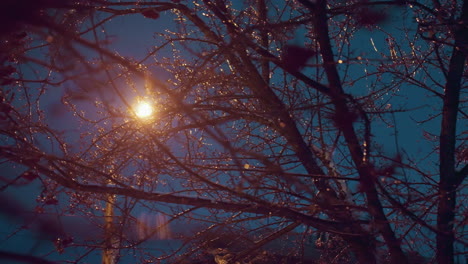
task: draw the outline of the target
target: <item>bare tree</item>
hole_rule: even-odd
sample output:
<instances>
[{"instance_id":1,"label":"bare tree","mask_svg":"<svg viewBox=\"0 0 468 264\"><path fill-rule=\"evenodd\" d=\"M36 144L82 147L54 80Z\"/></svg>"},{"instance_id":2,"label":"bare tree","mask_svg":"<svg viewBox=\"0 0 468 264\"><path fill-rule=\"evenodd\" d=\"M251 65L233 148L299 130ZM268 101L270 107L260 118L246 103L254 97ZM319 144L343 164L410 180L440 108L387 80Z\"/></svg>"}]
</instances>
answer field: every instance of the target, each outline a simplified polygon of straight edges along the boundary
<instances>
[{"instance_id":1,"label":"bare tree","mask_svg":"<svg viewBox=\"0 0 468 264\"><path fill-rule=\"evenodd\" d=\"M35 217L55 211L62 219L61 230L52 232L57 252L62 253L77 247L79 255L63 262L80 262L94 251L103 252L102 263L112 263L129 256L142 263L187 261L197 254L210 254L216 263L264 263L263 251L279 241L288 245L283 254L295 257L283 261L306 262L308 252L313 251L330 263L408 263L434 259L440 264L460 262L466 251L467 192L463 189L468 169L466 145L466 92L468 41L468 3L464 1L270 1L266 0L134 1L89 0L85 1L4 1L0 17L12 26L1 30L0 153L2 166L16 172L2 176L2 191L14 190L25 184L41 186ZM119 48L118 43L131 32L118 32L118 26L126 23L133 25L136 32L145 25L151 25L153 37L141 36L145 51L130 46ZM66 216L79 216L90 224L75 228L67 227ZM177 238L173 248L158 246L159 250L149 250L148 245ZM212 242L229 236L233 241L217 248ZM28 217L13 210L3 210L25 222ZM22 254L0 252L0 258L19 258ZM237 233L238 237L222 235L222 230ZM143 113L138 109L143 101L147 104ZM313 239L314 250L306 246ZM213 230L220 233L219 237L212 237Z\"/></svg>"}]
</instances>

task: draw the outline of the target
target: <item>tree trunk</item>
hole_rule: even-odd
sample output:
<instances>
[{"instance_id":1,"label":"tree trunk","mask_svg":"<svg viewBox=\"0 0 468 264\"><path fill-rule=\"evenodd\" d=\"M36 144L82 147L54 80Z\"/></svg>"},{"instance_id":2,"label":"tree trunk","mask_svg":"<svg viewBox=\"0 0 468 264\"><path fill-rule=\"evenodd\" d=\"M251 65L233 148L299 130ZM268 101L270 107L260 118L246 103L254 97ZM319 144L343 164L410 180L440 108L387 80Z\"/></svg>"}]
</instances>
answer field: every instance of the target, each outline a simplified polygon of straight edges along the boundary
<instances>
[{"instance_id":1,"label":"tree trunk","mask_svg":"<svg viewBox=\"0 0 468 264\"><path fill-rule=\"evenodd\" d=\"M456 129L457 117L462 77L464 71L468 48L468 12L468 1L464 0L462 11L459 25L455 25L455 43L450 61L444 97L440 138L440 159L439 170L440 174L439 189L439 200L437 216L437 227L439 232L437 234L437 260L439 264L449 264L454 263L454 223L456 203L456 190L460 182L457 179L457 175L455 169L455 159Z\"/></svg>"}]
</instances>

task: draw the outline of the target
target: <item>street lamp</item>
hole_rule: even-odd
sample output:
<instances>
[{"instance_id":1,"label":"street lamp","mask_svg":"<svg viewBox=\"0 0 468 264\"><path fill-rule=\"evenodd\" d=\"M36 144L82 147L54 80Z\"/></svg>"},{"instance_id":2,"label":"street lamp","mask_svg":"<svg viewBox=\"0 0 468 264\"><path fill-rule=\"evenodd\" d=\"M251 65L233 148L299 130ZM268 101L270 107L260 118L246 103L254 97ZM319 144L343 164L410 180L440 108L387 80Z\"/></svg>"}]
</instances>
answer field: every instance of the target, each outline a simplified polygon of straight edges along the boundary
<instances>
[{"instance_id":1,"label":"street lamp","mask_svg":"<svg viewBox=\"0 0 468 264\"><path fill-rule=\"evenodd\" d=\"M152 104L145 100L138 100L134 109L135 114L138 118L142 119L146 119L152 116L154 111Z\"/></svg>"},{"instance_id":2,"label":"street lamp","mask_svg":"<svg viewBox=\"0 0 468 264\"><path fill-rule=\"evenodd\" d=\"M102 256L102 264L115 264L119 251L118 247L119 245L119 238L115 235L116 230L114 225L114 204L116 201L116 197L112 194L108 194L106 201L106 206L104 214L105 224L104 228L105 232L104 244L104 248ZM137 99L136 103L131 110L135 115L139 119L144 121L149 119L153 116L154 112L153 104L151 104L149 100L141 99ZM108 185L113 184L109 180Z\"/></svg>"}]
</instances>

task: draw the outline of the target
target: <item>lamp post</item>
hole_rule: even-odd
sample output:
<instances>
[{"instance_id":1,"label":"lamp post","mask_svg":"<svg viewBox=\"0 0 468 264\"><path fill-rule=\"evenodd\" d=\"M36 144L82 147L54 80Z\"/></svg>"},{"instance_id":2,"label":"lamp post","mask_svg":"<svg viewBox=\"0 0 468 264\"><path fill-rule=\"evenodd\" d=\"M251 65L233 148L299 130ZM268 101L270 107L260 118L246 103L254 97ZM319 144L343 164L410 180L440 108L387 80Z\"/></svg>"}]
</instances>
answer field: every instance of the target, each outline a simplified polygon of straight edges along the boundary
<instances>
[{"instance_id":1,"label":"lamp post","mask_svg":"<svg viewBox=\"0 0 468 264\"><path fill-rule=\"evenodd\" d=\"M104 240L104 247L102 257L102 264L115 264L118 256L119 250L118 248L119 244L119 237L116 236L116 231L114 221L114 204L116 200L116 196L112 194L108 194L106 197L106 205L104 213L104 233L105 231ZM154 109L151 103L147 101L143 100L138 100L134 107L131 111L136 117L142 121L147 120L153 116ZM112 184L111 180L108 180L108 185Z\"/></svg>"},{"instance_id":2,"label":"lamp post","mask_svg":"<svg viewBox=\"0 0 468 264\"><path fill-rule=\"evenodd\" d=\"M104 243L104 248L102 258L102 264L115 264L118 254L118 247L119 241L115 234L114 217L114 210L113 205L116 199L115 195L109 193L106 198L106 205L104 215L105 224L104 227L105 232Z\"/></svg>"}]
</instances>

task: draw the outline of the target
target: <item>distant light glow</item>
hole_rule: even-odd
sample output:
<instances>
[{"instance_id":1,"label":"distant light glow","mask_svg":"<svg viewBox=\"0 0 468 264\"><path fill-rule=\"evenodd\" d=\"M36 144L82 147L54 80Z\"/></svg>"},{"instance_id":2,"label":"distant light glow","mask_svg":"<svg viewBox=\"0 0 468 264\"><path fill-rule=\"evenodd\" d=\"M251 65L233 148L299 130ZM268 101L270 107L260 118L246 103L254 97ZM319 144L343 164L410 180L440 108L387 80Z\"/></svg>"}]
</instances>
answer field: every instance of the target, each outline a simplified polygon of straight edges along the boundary
<instances>
[{"instance_id":1,"label":"distant light glow","mask_svg":"<svg viewBox=\"0 0 468 264\"><path fill-rule=\"evenodd\" d=\"M134 110L135 110L135 113L138 118L146 118L151 117L154 111L153 107L149 102L145 101L139 101L136 106Z\"/></svg>"}]
</instances>

